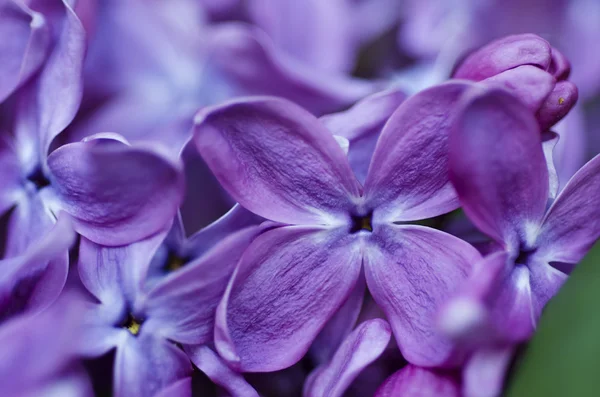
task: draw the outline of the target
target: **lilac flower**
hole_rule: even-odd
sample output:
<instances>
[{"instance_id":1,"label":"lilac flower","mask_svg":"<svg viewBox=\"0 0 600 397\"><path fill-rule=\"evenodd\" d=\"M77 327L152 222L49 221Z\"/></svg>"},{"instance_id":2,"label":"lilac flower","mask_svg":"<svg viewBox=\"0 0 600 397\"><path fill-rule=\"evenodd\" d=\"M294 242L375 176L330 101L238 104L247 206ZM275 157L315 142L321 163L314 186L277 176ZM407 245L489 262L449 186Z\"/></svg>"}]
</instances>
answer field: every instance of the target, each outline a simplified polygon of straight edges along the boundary
<instances>
[{"instance_id":1,"label":"lilac flower","mask_svg":"<svg viewBox=\"0 0 600 397\"><path fill-rule=\"evenodd\" d=\"M548 209L548 173L542 149L538 125L527 108L503 91L492 90L481 94L470 100L461 114L451 138L450 155L450 176L466 213L476 226L498 244L497 250L485 257L475 268L474 272L460 296L447 310L442 323L446 330L456 336L473 331L474 321L488 323L494 333L488 335L488 340L498 338L505 341L523 341L532 335L544 305L557 293L568 274L600 236L599 207L593 203L600 192L600 157L596 157L577 172Z\"/></svg>"},{"instance_id":2,"label":"lilac flower","mask_svg":"<svg viewBox=\"0 0 600 397\"><path fill-rule=\"evenodd\" d=\"M236 369L243 371L269 371L284 368L298 361L327 321L346 300L361 275L363 263L369 290L388 317L403 355L411 362L430 365L450 364L454 347L435 331L434 314L437 308L464 278L479 255L470 245L445 233L420 226L395 224L435 216L457 208L456 196L447 179L446 141L454 104L469 84L456 82L427 90L405 101L389 119L380 136L363 189L353 174L344 153L329 131L312 115L287 101L270 98L244 99L200 112L197 116L194 140L200 152L223 186L242 206L259 215L278 223L278 227L259 236L244 254L217 313L215 340L217 350Z\"/></svg>"},{"instance_id":3,"label":"lilac flower","mask_svg":"<svg viewBox=\"0 0 600 397\"><path fill-rule=\"evenodd\" d=\"M408 365L391 376L386 380L376 392L374 397L416 396L430 397L457 397L461 396L459 383L454 376L429 369Z\"/></svg>"},{"instance_id":4,"label":"lilac flower","mask_svg":"<svg viewBox=\"0 0 600 397\"><path fill-rule=\"evenodd\" d=\"M58 1L44 3L48 12L60 15L53 49L38 76L14 94L14 117L4 121L0 135L0 159L3 184L0 188L0 214L15 206L10 221L5 256L13 256L22 253L32 241L45 233L52 225L58 211L64 210L72 216L76 231L98 243L117 245L138 240L155 233L166 226L175 213L183 195L181 165L170 160L163 155L160 148L146 146L132 147L122 143L122 138L108 134L92 137L85 141L71 144L52 150L52 142L72 120L78 108L81 95L81 70L85 48L84 32L80 22L69 6ZM149 213L148 208L156 209Z\"/></svg>"},{"instance_id":5,"label":"lilac flower","mask_svg":"<svg viewBox=\"0 0 600 397\"><path fill-rule=\"evenodd\" d=\"M101 247L83 237L80 245L78 269L82 283L97 301L89 303L81 333L85 336L81 346L82 354L89 356L99 356L116 347L114 370L114 392L116 396L151 396L179 392L186 396L191 394L190 378L192 367L186 354L177 344L185 346L192 352L202 348L212 340L214 313L238 258L258 231L258 227L252 226L227 235L220 234L222 241L207 251L202 246L188 247L188 252L203 252L199 257L183 258L174 253L164 258L161 267L164 276L156 277L157 261L153 262L154 269L149 269L152 259L165 238L165 232L142 241L119 248ZM210 373L219 364L200 362L200 367ZM164 271L172 271L165 276Z\"/></svg>"}]
</instances>

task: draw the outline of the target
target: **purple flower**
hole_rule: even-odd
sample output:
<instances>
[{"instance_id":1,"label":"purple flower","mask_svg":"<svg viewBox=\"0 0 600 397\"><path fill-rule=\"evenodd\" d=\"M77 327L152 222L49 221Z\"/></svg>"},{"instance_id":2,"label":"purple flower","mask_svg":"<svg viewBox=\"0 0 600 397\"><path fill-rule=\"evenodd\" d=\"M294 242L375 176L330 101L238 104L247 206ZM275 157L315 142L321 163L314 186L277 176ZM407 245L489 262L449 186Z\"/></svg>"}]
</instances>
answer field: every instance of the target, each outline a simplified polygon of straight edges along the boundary
<instances>
[{"instance_id":1,"label":"purple flower","mask_svg":"<svg viewBox=\"0 0 600 397\"><path fill-rule=\"evenodd\" d=\"M128 246L114 248L102 247L82 237L80 245L78 268L82 283L96 300L88 303L81 331L84 337L81 346L82 355L99 356L116 347L114 370L114 392L116 396L153 396L162 391L163 395L186 390L188 396L191 392L190 379L192 368L188 357L178 344L193 352L211 342L213 334L214 314L237 260L258 231L256 226L247 227L233 233L223 234L228 225L214 225L213 230L221 241L209 250L193 242L202 240L195 237L189 240L190 244L181 244L179 252L199 256L181 257L171 249L177 231L172 232L167 247L160 249L169 251L169 255L157 255L162 261L151 261L165 238L165 232ZM217 364L200 362L200 368L210 372ZM176 223L175 231L182 225ZM196 359L196 354L191 354L192 360ZM157 275L159 268L163 274Z\"/></svg>"},{"instance_id":2,"label":"purple flower","mask_svg":"<svg viewBox=\"0 0 600 397\"><path fill-rule=\"evenodd\" d=\"M460 389L459 383L454 375L434 371L430 369L418 367L413 365L408 365L391 376L386 380L376 392L374 397L418 396L429 397L458 397L462 395Z\"/></svg>"},{"instance_id":3,"label":"purple flower","mask_svg":"<svg viewBox=\"0 0 600 397\"><path fill-rule=\"evenodd\" d=\"M264 233L253 242L242 257L217 313L215 340L217 351L235 368L242 371L271 371L287 367L298 361L327 321L347 299L364 269L368 288L389 319L400 349L409 361L429 365L449 364L453 359L453 346L435 330L435 311L464 279L479 255L470 245L450 235L426 227L396 223L433 217L457 208L457 199L447 177L447 136L454 105L469 84L456 82L427 90L405 101L386 123L377 144L363 188L353 174L345 154L331 134L314 116L287 101L271 98L243 99L202 111L197 115L194 140L200 153L223 186L242 206L259 215L278 223L278 227Z\"/></svg>"},{"instance_id":4,"label":"purple flower","mask_svg":"<svg viewBox=\"0 0 600 397\"><path fill-rule=\"evenodd\" d=\"M539 127L530 111L507 93L495 89L474 97L465 105L451 138L450 153L450 176L466 213L475 225L497 243L497 248L477 265L459 298L447 309L442 322L447 331L457 336L474 331L475 322L484 322L493 328L487 338L521 342L532 335L543 307L556 293L566 279L568 274L600 236L599 207L593 203L600 193L600 156L595 157L576 173L551 205L547 208L549 188L548 174L541 143Z\"/></svg>"}]
</instances>

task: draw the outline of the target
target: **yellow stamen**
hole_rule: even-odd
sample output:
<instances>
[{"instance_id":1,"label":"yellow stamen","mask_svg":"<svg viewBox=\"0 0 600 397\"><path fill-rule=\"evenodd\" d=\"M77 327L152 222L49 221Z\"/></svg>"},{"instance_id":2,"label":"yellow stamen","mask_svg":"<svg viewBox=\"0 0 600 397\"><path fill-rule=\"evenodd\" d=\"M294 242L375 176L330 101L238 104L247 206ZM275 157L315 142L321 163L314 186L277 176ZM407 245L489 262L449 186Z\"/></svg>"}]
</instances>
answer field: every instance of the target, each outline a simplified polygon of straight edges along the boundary
<instances>
[{"instance_id":1,"label":"yellow stamen","mask_svg":"<svg viewBox=\"0 0 600 397\"><path fill-rule=\"evenodd\" d=\"M186 260L183 258L173 253L169 253L167 260L167 263L165 267L167 271L171 271L170 272L178 270L186 264Z\"/></svg>"},{"instance_id":2,"label":"yellow stamen","mask_svg":"<svg viewBox=\"0 0 600 397\"><path fill-rule=\"evenodd\" d=\"M361 229L367 230L372 232L373 230L371 223L371 221L369 217L364 217L362 218L361 219Z\"/></svg>"},{"instance_id":3,"label":"yellow stamen","mask_svg":"<svg viewBox=\"0 0 600 397\"><path fill-rule=\"evenodd\" d=\"M561 97L558 99L559 106L560 105L562 105L564 103L565 99Z\"/></svg>"},{"instance_id":4,"label":"yellow stamen","mask_svg":"<svg viewBox=\"0 0 600 397\"><path fill-rule=\"evenodd\" d=\"M136 319L131 315L129 315L127 319L127 320L123 326L126 329L133 335L135 336L139 333L141 326L141 322Z\"/></svg>"}]
</instances>

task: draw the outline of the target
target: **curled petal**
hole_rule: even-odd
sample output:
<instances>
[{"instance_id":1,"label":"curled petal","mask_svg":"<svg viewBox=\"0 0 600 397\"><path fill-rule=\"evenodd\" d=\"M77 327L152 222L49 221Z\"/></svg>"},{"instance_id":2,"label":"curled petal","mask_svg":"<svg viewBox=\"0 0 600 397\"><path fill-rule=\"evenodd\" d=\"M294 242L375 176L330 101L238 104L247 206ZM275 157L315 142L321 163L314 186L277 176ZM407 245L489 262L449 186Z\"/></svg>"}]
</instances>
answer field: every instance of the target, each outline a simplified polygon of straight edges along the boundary
<instances>
[{"instance_id":1,"label":"curled petal","mask_svg":"<svg viewBox=\"0 0 600 397\"><path fill-rule=\"evenodd\" d=\"M467 101L455 124L450 143L450 177L466 213L477 227L500 244L506 244L512 250L518 250L521 242L531 246L544 213L549 191L548 180L548 170L544 156L539 128L531 112L511 95L501 90L490 90L474 97Z\"/></svg>"},{"instance_id":2,"label":"curled petal","mask_svg":"<svg viewBox=\"0 0 600 397\"><path fill-rule=\"evenodd\" d=\"M240 204L258 215L283 223L318 224L334 222L335 218L345 218L348 211L353 207L352 200L360 194L360 187L342 150L331 134L314 116L290 102L281 99L260 97L252 99L240 99L224 105L203 110L196 116L194 138L197 147L206 162L223 186Z\"/></svg>"},{"instance_id":3,"label":"curled petal","mask_svg":"<svg viewBox=\"0 0 600 397\"><path fill-rule=\"evenodd\" d=\"M373 319L360 324L351 334L347 336L336 352L329 363L316 369L309 377L305 386L303 394L306 397L318 397L322 396L337 397L342 396L348 387L360 372L380 356L388 344L391 336L391 330L389 325L386 321L379 319Z\"/></svg>"},{"instance_id":4,"label":"curled petal","mask_svg":"<svg viewBox=\"0 0 600 397\"><path fill-rule=\"evenodd\" d=\"M267 372L285 368L297 362L306 352L312 342L328 320L343 303L351 292L359 276L361 267L361 249L357 236L347 234L346 229L324 229L294 226L277 228L266 232L254 240L241 259L217 312L215 334L215 344L220 355L238 370L246 372Z\"/></svg>"},{"instance_id":5,"label":"curled petal","mask_svg":"<svg viewBox=\"0 0 600 397\"><path fill-rule=\"evenodd\" d=\"M550 128L568 114L578 100L578 90L576 85L569 81L559 81L554 88L542 106L537 115L542 131Z\"/></svg>"},{"instance_id":6,"label":"curled petal","mask_svg":"<svg viewBox=\"0 0 600 397\"><path fill-rule=\"evenodd\" d=\"M183 198L184 185L181 165L173 162L155 148L141 146L133 147L111 139L95 139L89 141L65 145L54 151L47 160L51 173L52 185L63 208L74 217L76 231L96 243L110 246L123 245L141 240L169 227Z\"/></svg>"},{"instance_id":7,"label":"curled petal","mask_svg":"<svg viewBox=\"0 0 600 397\"><path fill-rule=\"evenodd\" d=\"M415 397L461 397L458 381L453 376L432 370L415 366L410 364L390 377L380 386L374 397L400 397L398 396Z\"/></svg>"}]
</instances>

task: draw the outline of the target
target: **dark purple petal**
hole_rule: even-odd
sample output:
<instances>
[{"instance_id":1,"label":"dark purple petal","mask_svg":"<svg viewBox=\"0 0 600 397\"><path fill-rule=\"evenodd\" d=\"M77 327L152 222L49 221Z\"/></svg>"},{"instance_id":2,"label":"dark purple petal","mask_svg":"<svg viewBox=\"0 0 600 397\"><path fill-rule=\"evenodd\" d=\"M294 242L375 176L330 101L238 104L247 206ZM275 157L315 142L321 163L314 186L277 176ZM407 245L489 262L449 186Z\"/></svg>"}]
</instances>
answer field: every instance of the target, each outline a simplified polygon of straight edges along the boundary
<instances>
[{"instance_id":1,"label":"dark purple petal","mask_svg":"<svg viewBox=\"0 0 600 397\"><path fill-rule=\"evenodd\" d=\"M297 61L280 50L263 31L241 23L224 23L215 28L209 37L209 51L213 65L229 83L233 87L245 95L271 95L287 98L316 114L330 113L349 105L372 93L378 88L375 84L338 73L319 72L314 68Z\"/></svg>"},{"instance_id":2,"label":"dark purple petal","mask_svg":"<svg viewBox=\"0 0 600 397\"><path fill-rule=\"evenodd\" d=\"M452 119L461 96L472 84L464 82L451 82L422 91L403 102L386 123L375 149L365 184L366 206L374 210L374 218L387 221L404 221L428 218L448 212L458 207L458 200L448 178L447 162L448 141Z\"/></svg>"},{"instance_id":3,"label":"dark purple petal","mask_svg":"<svg viewBox=\"0 0 600 397\"><path fill-rule=\"evenodd\" d=\"M93 139L89 141L65 145L53 152L48 159L52 183L63 208L74 217L76 230L85 237L99 244L108 245L122 245L138 241L169 227L182 200L184 188L181 165L172 161L156 148L147 146L132 147L112 139Z\"/></svg>"},{"instance_id":4,"label":"dark purple petal","mask_svg":"<svg viewBox=\"0 0 600 397\"><path fill-rule=\"evenodd\" d=\"M566 56L557 49L553 47L551 51L552 60L548 70L558 81L565 80L569 77L571 70L571 66L569 61Z\"/></svg>"},{"instance_id":5,"label":"dark purple petal","mask_svg":"<svg viewBox=\"0 0 600 397\"><path fill-rule=\"evenodd\" d=\"M480 397L501 396L504 388L504 380L508 370L513 355L515 350L514 346L494 346L480 349L473 354L466 364L463 370L463 392L465 396L474 397Z\"/></svg>"},{"instance_id":6,"label":"dark purple petal","mask_svg":"<svg viewBox=\"0 0 600 397\"><path fill-rule=\"evenodd\" d=\"M537 115L542 131L550 128L568 114L578 100L578 90L576 85L569 81L559 81L554 88L540 109Z\"/></svg>"},{"instance_id":7,"label":"dark purple petal","mask_svg":"<svg viewBox=\"0 0 600 397\"><path fill-rule=\"evenodd\" d=\"M48 50L49 34L44 17L39 13L33 11L24 4L11 0L5 0L0 3L0 36L4 38L0 42L0 103L4 101L7 97L36 71L42 63Z\"/></svg>"},{"instance_id":8,"label":"dark purple petal","mask_svg":"<svg viewBox=\"0 0 600 397\"><path fill-rule=\"evenodd\" d=\"M361 267L361 253L360 242L355 235L347 235L345 228L335 229L324 229L292 226L278 228L266 232L254 240L241 259L217 312L215 335L215 344L220 355L236 369L246 372L262 372L283 369L297 362L306 352L312 342L328 320L343 303L351 292L359 276Z\"/></svg>"},{"instance_id":9,"label":"dark purple petal","mask_svg":"<svg viewBox=\"0 0 600 397\"><path fill-rule=\"evenodd\" d=\"M226 237L213 248L199 258L187 264L181 269L168 276L153 288L148 294L144 307L145 313L148 319L144 324L144 328L151 329L153 333L182 344L198 344L209 343L213 337L215 310L224 293L229 280L242 254L261 229L256 226L241 230Z\"/></svg>"},{"instance_id":10,"label":"dark purple petal","mask_svg":"<svg viewBox=\"0 0 600 397\"><path fill-rule=\"evenodd\" d=\"M411 397L461 397L458 381L453 376L412 365L408 365L388 378L377 391L374 397L398 397L402 396Z\"/></svg>"},{"instance_id":11,"label":"dark purple petal","mask_svg":"<svg viewBox=\"0 0 600 397\"><path fill-rule=\"evenodd\" d=\"M364 183L377 141L384 126L388 119L406 98L406 94L397 89L393 89L372 95L360 101L348 110L320 117L321 122L335 135L347 138L350 143L349 152L349 161L354 172L360 182Z\"/></svg>"},{"instance_id":12,"label":"dark purple petal","mask_svg":"<svg viewBox=\"0 0 600 397\"><path fill-rule=\"evenodd\" d=\"M544 156L539 128L531 112L511 95L501 90L490 90L472 98L466 103L454 127L450 145L450 176L466 213L476 226L499 243L508 245L510 250L519 250L519 243L531 244L544 213L549 191L548 180L548 170Z\"/></svg>"},{"instance_id":13,"label":"dark purple petal","mask_svg":"<svg viewBox=\"0 0 600 397\"><path fill-rule=\"evenodd\" d=\"M342 396L348 387L361 371L380 356L390 341L391 331L389 324L385 321L380 319L373 319L360 324L351 334L347 336L336 352L329 363L316 369L309 377L306 382L303 394L306 397L318 397L322 396L335 397Z\"/></svg>"},{"instance_id":14,"label":"dark purple petal","mask_svg":"<svg viewBox=\"0 0 600 397\"><path fill-rule=\"evenodd\" d=\"M572 264L578 263L600 236L600 207L596 201L600 195L600 154L591 160L579 170L567 184L549 210L543 223L538 240L539 248L537 254L546 261L553 262L562 262Z\"/></svg>"},{"instance_id":15,"label":"dark purple petal","mask_svg":"<svg viewBox=\"0 0 600 397\"><path fill-rule=\"evenodd\" d=\"M345 218L348 211L353 207L352 200L360 195L360 187L351 170L345 155L331 133L324 128L314 116L290 102L281 99L260 97L252 99L240 99L221 106L201 110L196 117L194 139L197 147L204 159L223 186L240 204L258 215L283 223L314 224L330 223Z\"/></svg>"},{"instance_id":16,"label":"dark purple petal","mask_svg":"<svg viewBox=\"0 0 600 397\"><path fill-rule=\"evenodd\" d=\"M370 245L366 249L364 262L367 284L374 299L386 314L392 326L399 347L403 355L408 361L417 365L447 365L455 362L455 348L448 338L437 331L437 312L445 302L465 280L473 265L480 257L479 253L466 242L443 232L420 226L400 225L375 225Z\"/></svg>"},{"instance_id":17,"label":"dark purple petal","mask_svg":"<svg viewBox=\"0 0 600 397\"><path fill-rule=\"evenodd\" d=\"M193 363L212 380L211 381L227 390L232 396L249 397L258 397L258 394L251 385L247 383L242 374L236 372L231 369L227 365L212 349L207 346L190 346L185 349Z\"/></svg>"},{"instance_id":18,"label":"dark purple petal","mask_svg":"<svg viewBox=\"0 0 600 397\"><path fill-rule=\"evenodd\" d=\"M152 396L177 381L190 376L192 371L192 367L185 353L169 341L147 335L142 332L138 337L130 336L117 348L114 367L114 397L145 397Z\"/></svg>"},{"instance_id":19,"label":"dark purple petal","mask_svg":"<svg viewBox=\"0 0 600 397\"><path fill-rule=\"evenodd\" d=\"M479 81L493 76L510 69L523 65L534 65L546 71L551 64L551 46L547 41L536 35L532 34L522 34L504 37L494 41L473 53L466 58L452 76L456 78Z\"/></svg>"}]
</instances>

